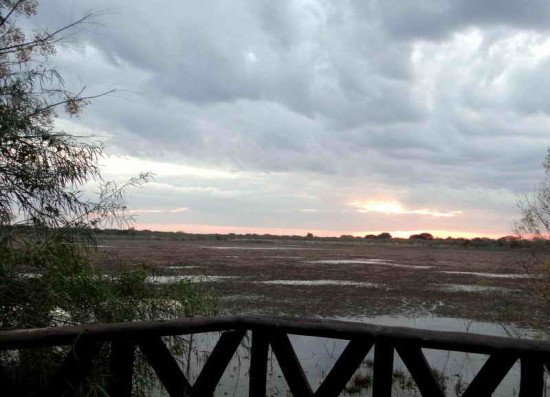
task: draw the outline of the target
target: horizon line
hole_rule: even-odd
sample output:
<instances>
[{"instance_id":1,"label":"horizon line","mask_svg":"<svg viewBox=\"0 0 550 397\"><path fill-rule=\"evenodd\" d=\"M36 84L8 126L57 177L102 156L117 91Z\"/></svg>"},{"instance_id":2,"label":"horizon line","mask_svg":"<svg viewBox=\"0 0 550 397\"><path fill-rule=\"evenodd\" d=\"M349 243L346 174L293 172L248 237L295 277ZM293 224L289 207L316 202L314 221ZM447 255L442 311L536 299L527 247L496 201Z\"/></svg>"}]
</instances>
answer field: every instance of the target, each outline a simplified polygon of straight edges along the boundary
<instances>
[{"instance_id":1,"label":"horizon line","mask_svg":"<svg viewBox=\"0 0 550 397\"><path fill-rule=\"evenodd\" d=\"M180 232L192 234L239 234L243 235L248 234L264 235L287 236L305 236L310 233L317 237L329 237L336 238L346 235L350 235L354 237L364 237L369 234L378 235L382 233L390 233L393 238L408 238L412 235L423 233L428 233L432 234L434 238L445 238L449 237L454 238L488 238L495 239L507 236L516 235L512 232L508 233L499 233L483 231L468 231L432 229L402 230L346 231L320 229L288 228L276 228L233 226L219 226L203 224L145 224L135 224L135 230L147 230L163 232Z\"/></svg>"}]
</instances>

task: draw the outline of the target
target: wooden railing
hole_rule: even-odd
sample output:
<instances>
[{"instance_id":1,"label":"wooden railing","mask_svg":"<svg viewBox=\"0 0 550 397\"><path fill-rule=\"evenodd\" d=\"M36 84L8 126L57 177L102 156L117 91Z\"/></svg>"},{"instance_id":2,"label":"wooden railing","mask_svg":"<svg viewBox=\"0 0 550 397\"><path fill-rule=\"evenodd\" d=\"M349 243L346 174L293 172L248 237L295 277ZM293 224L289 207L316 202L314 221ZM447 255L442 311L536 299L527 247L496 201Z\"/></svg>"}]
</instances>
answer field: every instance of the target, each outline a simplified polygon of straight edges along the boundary
<instances>
[{"instance_id":1,"label":"wooden railing","mask_svg":"<svg viewBox=\"0 0 550 397\"><path fill-rule=\"evenodd\" d=\"M67 345L72 347L44 395L64 395L69 388L78 386L87 376L101 347L109 343L111 382L109 388L111 396L131 396L135 349L139 348L144 358L151 366L170 396L211 396L246 333L250 331L252 338L249 396L264 397L266 393L268 351L270 345L293 395L323 397L339 395L369 352L374 347L373 386L373 397L391 397L395 350L408 369L422 396L445 396L444 392L435 378L422 350L426 348L450 351L477 353L488 355L488 359L463 393L462 397L479 397L491 395L514 364L519 360L521 366L519 388L519 397L543 397L544 368L550 369L550 342L526 340L450 332L430 331L399 327L389 327L329 320L255 316L234 316L228 317L196 318L157 322L98 324L86 326L0 331L0 350L21 349ZM320 386L313 392L289 339L288 334L332 338L350 341ZM196 334L205 332L221 332L221 336L192 386L161 337L165 336ZM5 391L9 385L3 382L0 387Z\"/></svg>"}]
</instances>

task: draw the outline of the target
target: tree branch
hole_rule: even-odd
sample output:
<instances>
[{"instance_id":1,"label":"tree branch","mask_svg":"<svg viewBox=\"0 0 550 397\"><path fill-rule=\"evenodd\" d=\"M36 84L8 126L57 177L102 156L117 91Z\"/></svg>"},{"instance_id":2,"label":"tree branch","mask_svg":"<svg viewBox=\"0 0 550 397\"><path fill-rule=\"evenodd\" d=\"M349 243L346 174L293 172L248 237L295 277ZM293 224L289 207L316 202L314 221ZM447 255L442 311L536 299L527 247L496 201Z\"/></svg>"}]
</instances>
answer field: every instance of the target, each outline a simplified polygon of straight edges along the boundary
<instances>
[{"instance_id":1,"label":"tree branch","mask_svg":"<svg viewBox=\"0 0 550 397\"><path fill-rule=\"evenodd\" d=\"M88 13L78 20L55 31L51 33L49 33L43 38L23 43L17 44L2 48L0 48L0 55L3 55L15 52L20 49L24 47L30 47L32 48L39 45L43 45L62 32L72 28L77 25L82 23L93 16L93 13ZM57 40L51 41L56 42Z\"/></svg>"},{"instance_id":2,"label":"tree branch","mask_svg":"<svg viewBox=\"0 0 550 397\"><path fill-rule=\"evenodd\" d=\"M3 18L0 22L0 28L3 26L13 13L21 4L24 1L22 0L18 0L17 2L11 9L5 18Z\"/></svg>"}]
</instances>

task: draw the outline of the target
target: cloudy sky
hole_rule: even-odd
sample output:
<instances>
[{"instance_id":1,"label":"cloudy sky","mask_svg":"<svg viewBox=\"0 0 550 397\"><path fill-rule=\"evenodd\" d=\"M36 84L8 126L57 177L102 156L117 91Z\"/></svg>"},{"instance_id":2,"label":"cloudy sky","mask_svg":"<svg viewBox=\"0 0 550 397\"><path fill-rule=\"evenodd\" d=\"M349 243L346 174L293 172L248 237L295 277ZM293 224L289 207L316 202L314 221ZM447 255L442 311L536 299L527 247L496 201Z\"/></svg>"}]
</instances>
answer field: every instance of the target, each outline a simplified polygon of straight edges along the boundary
<instances>
[{"instance_id":1,"label":"cloudy sky","mask_svg":"<svg viewBox=\"0 0 550 397\"><path fill-rule=\"evenodd\" d=\"M157 179L129 196L129 205L138 217L137 228L194 232L314 233L318 235L362 234L385 231L401 236L423 230L442 236L499 236L511 233L513 221L519 216L516 203L519 196L533 190L544 174L541 166L550 138L550 3L545 0L460 0L407 2L398 0L207 0L201 1L43 0L33 25L53 28L69 23L90 10L99 12L94 21L60 47L54 60L70 86L86 85L89 94L115 89L121 91L94 101L79 119L59 119L59 126L69 132L98 134L107 143L110 156L103 160L105 178L122 181L143 171L153 171Z\"/></svg>"}]
</instances>

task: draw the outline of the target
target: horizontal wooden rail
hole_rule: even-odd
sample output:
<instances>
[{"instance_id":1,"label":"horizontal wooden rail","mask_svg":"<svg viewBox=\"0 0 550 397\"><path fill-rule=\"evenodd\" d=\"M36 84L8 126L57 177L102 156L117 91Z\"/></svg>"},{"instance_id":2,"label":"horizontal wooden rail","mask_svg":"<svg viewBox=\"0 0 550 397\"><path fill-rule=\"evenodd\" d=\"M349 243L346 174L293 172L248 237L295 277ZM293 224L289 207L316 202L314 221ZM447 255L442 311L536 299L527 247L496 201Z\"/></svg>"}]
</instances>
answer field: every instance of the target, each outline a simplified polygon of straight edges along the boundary
<instances>
[{"instance_id":1,"label":"horizontal wooden rail","mask_svg":"<svg viewBox=\"0 0 550 397\"><path fill-rule=\"evenodd\" d=\"M393 327L326 319L258 316L221 316L212 317L189 318L165 321L117 323L62 327L0 331L0 350L67 345L72 345L77 338L84 336L101 341L111 341L158 336L181 335L229 330L275 330L289 334L322 337L349 340L363 335L376 339L390 339L394 341L419 345L424 348L485 354L506 351L518 354L550 354L550 341L527 340L467 333L423 330L405 327Z\"/></svg>"},{"instance_id":2,"label":"horizontal wooden rail","mask_svg":"<svg viewBox=\"0 0 550 397\"><path fill-rule=\"evenodd\" d=\"M0 350L22 349L66 345L73 347L52 382L52 389L48 395L62 395L69 386L74 387L86 377L100 346L110 346L110 364L112 375L109 388L115 395L130 396L131 392L134 351L138 348L171 396L211 396L215 388L246 332L252 331L252 351L250 377L250 395L264 397L265 393L267 353L270 346L294 395L324 397L339 395L371 349L375 350L373 397L391 396L393 356L397 351L423 396L445 396L425 357L422 348L484 354L489 355L487 361L465 391L464 396L490 396L517 360L521 362L520 396L542 397L544 368L550 367L550 342L518 339L462 333L422 330L403 327L391 327L323 319L256 316L230 316L181 319L168 321L97 324L82 326L0 331ZM288 334L349 340L348 345L316 392L312 390L289 340ZM187 379L161 337L166 336L194 334L205 332L222 332L220 339L193 385Z\"/></svg>"}]
</instances>

